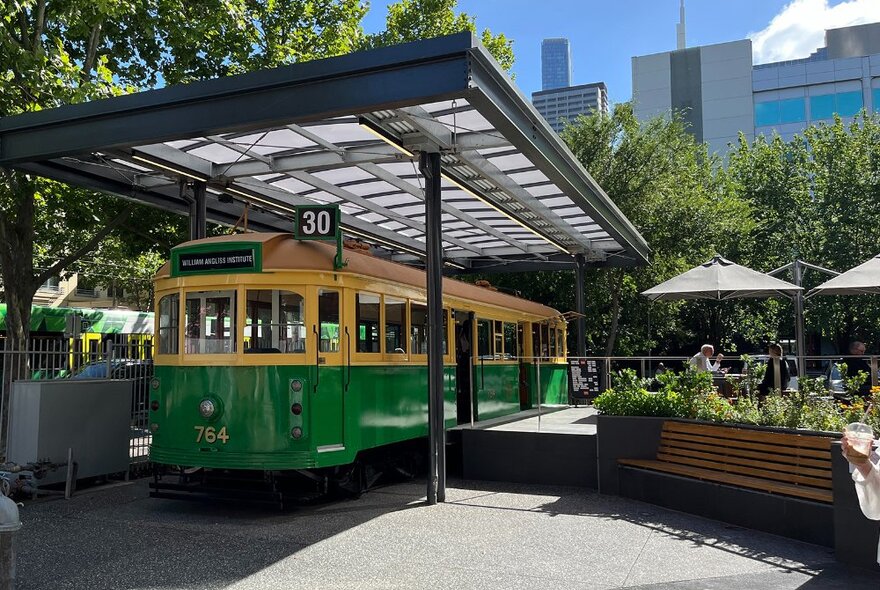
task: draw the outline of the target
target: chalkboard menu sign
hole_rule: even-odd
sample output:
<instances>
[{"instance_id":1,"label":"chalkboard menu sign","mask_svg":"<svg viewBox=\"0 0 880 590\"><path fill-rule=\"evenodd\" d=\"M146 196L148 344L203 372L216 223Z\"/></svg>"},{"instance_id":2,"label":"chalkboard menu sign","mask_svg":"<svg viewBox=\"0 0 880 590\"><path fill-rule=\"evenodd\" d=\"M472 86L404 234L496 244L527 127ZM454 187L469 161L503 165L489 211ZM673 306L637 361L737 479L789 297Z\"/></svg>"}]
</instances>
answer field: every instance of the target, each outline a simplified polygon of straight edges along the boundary
<instances>
[{"instance_id":1,"label":"chalkboard menu sign","mask_svg":"<svg viewBox=\"0 0 880 590\"><path fill-rule=\"evenodd\" d=\"M588 400L598 396L601 392L601 383L600 379L601 375L599 364L596 360L573 359L569 361L569 374L570 396L572 400Z\"/></svg>"}]
</instances>

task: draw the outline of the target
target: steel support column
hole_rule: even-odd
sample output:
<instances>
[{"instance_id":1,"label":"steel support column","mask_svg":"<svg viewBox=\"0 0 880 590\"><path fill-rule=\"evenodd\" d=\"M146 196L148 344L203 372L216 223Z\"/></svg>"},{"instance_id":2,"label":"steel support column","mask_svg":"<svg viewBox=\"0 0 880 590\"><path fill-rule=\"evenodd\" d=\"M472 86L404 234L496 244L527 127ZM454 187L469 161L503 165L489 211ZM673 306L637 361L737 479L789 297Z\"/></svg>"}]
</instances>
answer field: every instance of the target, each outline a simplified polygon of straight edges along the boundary
<instances>
[{"instance_id":1,"label":"steel support column","mask_svg":"<svg viewBox=\"0 0 880 590\"><path fill-rule=\"evenodd\" d=\"M575 259L575 306L578 314L584 314L585 307L584 290L584 276L585 258L583 254L576 254ZM585 317L579 315L576 321L576 335L577 339L576 348L576 353L578 357L586 357L585 338Z\"/></svg>"},{"instance_id":2,"label":"steel support column","mask_svg":"<svg viewBox=\"0 0 880 590\"><path fill-rule=\"evenodd\" d=\"M428 322L428 382L429 470L427 494L428 505L445 501L445 441L443 351L442 256L441 223L441 173L440 154L422 152L420 160L420 169L426 180L425 200L426 222L426 267Z\"/></svg>"},{"instance_id":3,"label":"steel support column","mask_svg":"<svg viewBox=\"0 0 880 590\"><path fill-rule=\"evenodd\" d=\"M190 240L202 239L206 237L206 182L194 181L192 184L192 200L190 203L190 212L189 216L190 224Z\"/></svg>"},{"instance_id":4,"label":"steel support column","mask_svg":"<svg viewBox=\"0 0 880 590\"><path fill-rule=\"evenodd\" d=\"M798 377L801 378L806 375L805 364L805 353L804 312L804 298L803 291L798 291L794 297L795 317L795 337L797 350L798 368ZM793 264L792 268L793 276L793 281L796 286L801 287L802 285L804 266L800 259L796 259Z\"/></svg>"}]
</instances>

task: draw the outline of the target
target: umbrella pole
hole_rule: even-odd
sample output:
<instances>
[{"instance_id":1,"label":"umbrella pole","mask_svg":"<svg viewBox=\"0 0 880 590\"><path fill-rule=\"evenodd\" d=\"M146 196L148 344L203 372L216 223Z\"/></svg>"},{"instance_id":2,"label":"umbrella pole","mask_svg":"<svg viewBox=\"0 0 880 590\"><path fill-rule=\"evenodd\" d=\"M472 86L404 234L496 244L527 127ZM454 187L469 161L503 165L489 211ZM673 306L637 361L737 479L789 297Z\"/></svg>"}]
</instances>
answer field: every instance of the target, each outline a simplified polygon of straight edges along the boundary
<instances>
[{"instance_id":1,"label":"umbrella pole","mask_svg":"<svg viewBox=\"0 0 880 590\"><path fill-rule=\"evenodd\" d=\"M795 335L797 351L798 378L802 378L806 375L805 362L805 344L804 321L804 298L803 291L799 290L794 296L795 318ZM793 266L793 281L796 286L801 287L803 274L803 262L799 259L795 259Z\"/></svg>"}]
</instances>

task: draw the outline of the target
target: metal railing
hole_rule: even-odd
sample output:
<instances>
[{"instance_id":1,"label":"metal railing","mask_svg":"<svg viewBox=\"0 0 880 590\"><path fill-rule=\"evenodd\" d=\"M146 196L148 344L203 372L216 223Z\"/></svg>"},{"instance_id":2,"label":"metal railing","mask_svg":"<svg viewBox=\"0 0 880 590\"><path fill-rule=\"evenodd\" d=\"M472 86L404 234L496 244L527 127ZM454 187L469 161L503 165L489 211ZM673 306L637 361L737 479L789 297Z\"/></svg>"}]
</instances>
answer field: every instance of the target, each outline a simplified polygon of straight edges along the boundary
<instances>
[{"instance_id":1,"label":"metal railing","mask_svg":"<svg viewBox=\"0 0 880 590\"><path fill-rule=\"evenodd\" d=\"M682 370L691 357L679 356L598 356L578 357L570 356L568 361L577 360L596 361L602 376L603 390L612 386L614 377L620 370L627 369L634 370L639 378L654 378L661 363L664 369L678 371ZM786 360L805 363L805 378L823 378L827 381L837 380L837 374L832 371L833 367L841 363L848 363L848 376L853 376L851 371L854 360L863 359L871 369L869 377L864 387L877 386L880 382L880 355L813 355L800 357L792 355L786 356ZM739 355L727 355L722 361L720 367L725 373L734 374L742 372L744 363ZM541 357L540 363L548 363L552 359ZM522 359L532 362L537 361L536 356ZM798 371L792 371L790 376L797 379ZM754 357L762 355L755 353L748 356Z\"/></svg>"},{"instance_id":2,"label":"metal railing","mask_svg":"<svg viewBox=\"0 0 880 590\"><path fill-rule=\"evenodd\" d=\"M78 341L72 349L69 341L54 339L39 340L35 338L27 351L16 352L0 350L0 437L0 463L5 462L9 428L9 411L12 383L15 379L48 380L69 379L79 375L83 378L121 380L131 381L131 411L129 419L129 455L131 464L148 462L151 437L149 429L149 385L153 375L153 361L137 358L140 349L137 345L115 344L96 350L80 350Z\"/></svg>"}]
</instances>

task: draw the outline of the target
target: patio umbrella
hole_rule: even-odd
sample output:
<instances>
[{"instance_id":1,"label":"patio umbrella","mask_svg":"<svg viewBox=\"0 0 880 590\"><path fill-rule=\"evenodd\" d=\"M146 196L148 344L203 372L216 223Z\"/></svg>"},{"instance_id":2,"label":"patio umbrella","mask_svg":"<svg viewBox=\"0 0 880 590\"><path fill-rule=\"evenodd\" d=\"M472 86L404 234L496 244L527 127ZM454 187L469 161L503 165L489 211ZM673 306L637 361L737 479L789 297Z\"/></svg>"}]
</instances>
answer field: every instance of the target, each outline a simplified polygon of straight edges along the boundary
<instances>
[{"instance_id":1,"label":"patio umbrella","mask_svg":"<svg viewBox=\"0 0 880 590\"><path fill-rule=\"evenodd\" d=\"M880 294L880 254L864 263L841 274L816 287L809 292L808 297L815 295L847 295L870 294Z\"/></svg>"},{"instance_id":2,"label":"patio umbrella","mask_svg":"<svg viewBox=\"0 0 880 590\"><path fill-rule=\"evenodd\" d=\"M716 256L709 261L641 293L653 301L663 301L687 299L699 299L724 300L736 298L762 298L782 296L791 298L803 290L798 286L734 263L720 256Z\"/></svg>"},{"instance_id":3,"label":"patio umbrella","mask_svg":"<svg viewBox=\"0 0 880 590\"><path fill-rule=\"evenodd\" d=\"M738 298L765 298L782 296L793 299L795 304L795 329L799 357L803 355L804 329L802 288L796 285L734 263L720 256L716 256L709 261L641 293L653 301L664 301L688 299L707 299L719 301ZM803 359L799 358L798 369L802 375L804 370Z\"/></svg>"}]
</instances>

